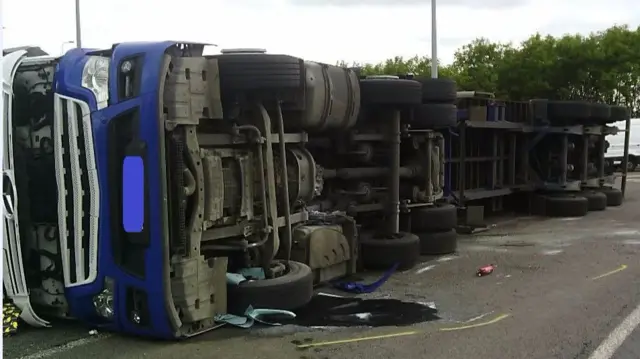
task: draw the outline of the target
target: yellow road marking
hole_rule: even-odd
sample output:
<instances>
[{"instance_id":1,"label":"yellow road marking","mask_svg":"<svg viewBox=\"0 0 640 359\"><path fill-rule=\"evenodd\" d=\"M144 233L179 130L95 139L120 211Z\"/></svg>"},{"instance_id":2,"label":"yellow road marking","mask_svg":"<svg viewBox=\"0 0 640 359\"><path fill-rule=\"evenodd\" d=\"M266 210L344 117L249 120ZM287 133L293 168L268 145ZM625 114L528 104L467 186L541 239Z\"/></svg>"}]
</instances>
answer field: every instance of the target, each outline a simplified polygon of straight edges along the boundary
<instances>
[{"instance_id":1,"label":"yellow road marking","mask_svg":"<svg viewBox=\"0 0 640 359\"><path fill-rule=\"evenodd\" d=\"M469 329L479 327L490 325L498 322L510 316L509 314L503 314L491 320L484 322L462 326L452 327L439 328L439 331L453 331Z\"/></svg>"},{"instance_id":2,"label":"yellow road marking","mask_svg":"<svg viewBox=\"0 0 640 359\"><path fill-rule=\"evenodd\" d=\"M626 269L627 267L627 265L623 264L618 268L609 272L608 272L592 278L592 280L595 280L603 278L611 275L622 271Z\"/></svg>"},{"instance_id":3,"label":"yellow road marking","mask_svg":"<svg viewBox=\"0 0 640 359\"><path fill-rule=\"evenodd\" d=\"M297 345L297 349L304 349L314 347L353 343L357 342L375 340L414 335L419 334L426 333L426 331L407 331L405 332L393 333L389 334L355 338L331 341L320 342ZM468 329L484 326L496 323L510 316L509 314L503 314L489 321L457 327L449 327L437 329L440 331L446 332L447 331L452 331Z\"/></svg>"},{"instance_id":4,"label":"yellow road marking","mask_svg":"<svg viewBox=\"0 0 640 359\"><path fill-rule=\"evenodd\" d=\"M342 344L381 339L392 338L396 337L405 336L415 335L421 333L420 331L409 331L405 332L402 332L383 335L364 337L355 338L340 340L320 342L307 344L298 345L297 348L302 349L313 347L333 345L338 344Z\"/></svg>"}]
</instances>

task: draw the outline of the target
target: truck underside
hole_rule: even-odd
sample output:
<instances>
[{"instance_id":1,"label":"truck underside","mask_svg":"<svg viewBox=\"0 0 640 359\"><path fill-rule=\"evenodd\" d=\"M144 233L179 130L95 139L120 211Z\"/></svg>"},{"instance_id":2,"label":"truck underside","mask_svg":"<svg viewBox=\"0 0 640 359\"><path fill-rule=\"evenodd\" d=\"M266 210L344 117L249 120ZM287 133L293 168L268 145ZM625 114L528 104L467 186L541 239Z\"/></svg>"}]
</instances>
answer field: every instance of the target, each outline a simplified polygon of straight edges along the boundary
<instances>
[{"instance_id":1,"label":"truck underside","mask_svg":"<svg viewBox=\"0 0 640 359\"><path fill-rule=\"evenodd\" d=\"M404 174L403 201L427 205L442 196L442 137L431 131L416 134L412 146L402 150L405 156L400 164L400 120L405 99L369 108L368 114L360 110L360 90L357 76L350 70L301 60L290 56L239 52L210 57L167 57L162 99L171 260L170 289L183 334L188 335L210 327L215 315L227 312L242 314L248 306L291 309L304 305L312 296L312 285L354 273L358 254L356 221L379 238L397 236L399 229L400 185L393 180ZM242 274L247 280L239 285L227 285L226 272Z\"/></svg>"}]
</instances>

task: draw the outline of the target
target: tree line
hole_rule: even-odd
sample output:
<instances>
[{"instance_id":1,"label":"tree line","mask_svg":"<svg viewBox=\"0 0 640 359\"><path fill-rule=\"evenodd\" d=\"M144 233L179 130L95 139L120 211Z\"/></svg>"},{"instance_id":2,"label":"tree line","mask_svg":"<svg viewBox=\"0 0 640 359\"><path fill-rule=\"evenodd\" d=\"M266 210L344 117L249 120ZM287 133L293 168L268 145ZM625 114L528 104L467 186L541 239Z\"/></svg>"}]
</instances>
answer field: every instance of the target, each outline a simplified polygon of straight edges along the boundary
<instances>
[{"instance_id":1,"label":"tree line","mask_svg":"<svg viewBox=\"0 0 640 359\"><path fill-rule=\"evenodd\" d=\"M627 26L614 26L606 30L592 33L588 36L568 34L560 37L545 36L538 33L519 44L493 42L485 38L476 39L455 52L453 63L439 67L439 76L452 78L457 82L459 90L475 90L495 93L498 98L516 100L539 98L562 100L585 100L624 105L630 108L636 116L640 114L640 28L631 29ZM387 74L391 75L412 73L419 76L430 76L431 60L428 56L416 56L411 58L395 57L377 64L347 64L340 61L339 66L359 67L362 75Z\"/></svg>"}]
</instances>

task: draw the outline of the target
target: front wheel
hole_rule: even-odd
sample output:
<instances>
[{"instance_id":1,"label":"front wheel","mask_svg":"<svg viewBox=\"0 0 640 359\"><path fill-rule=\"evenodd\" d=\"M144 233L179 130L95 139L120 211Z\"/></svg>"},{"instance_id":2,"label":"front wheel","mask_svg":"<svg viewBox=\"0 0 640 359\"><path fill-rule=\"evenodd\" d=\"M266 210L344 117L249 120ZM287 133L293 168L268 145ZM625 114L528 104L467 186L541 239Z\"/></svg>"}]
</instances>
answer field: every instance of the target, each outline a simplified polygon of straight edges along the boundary
<instances>
[{"instance_id":1,"label":"front wheel","mask_svg":"<svg viewBox=\"0 0 640 359\"><path fill-rule=\"evenodd\" d=\"M282 275L271 279L249 280L242 282L237 285L228 284L227 289L228 312L237 315L243 315L249 306L258 309L269 309L292 310L303 307L311 301L313 294L313 276L310 267L305 264L292 261L288 261L288 269Z\"/></svg>"}]
</instances>

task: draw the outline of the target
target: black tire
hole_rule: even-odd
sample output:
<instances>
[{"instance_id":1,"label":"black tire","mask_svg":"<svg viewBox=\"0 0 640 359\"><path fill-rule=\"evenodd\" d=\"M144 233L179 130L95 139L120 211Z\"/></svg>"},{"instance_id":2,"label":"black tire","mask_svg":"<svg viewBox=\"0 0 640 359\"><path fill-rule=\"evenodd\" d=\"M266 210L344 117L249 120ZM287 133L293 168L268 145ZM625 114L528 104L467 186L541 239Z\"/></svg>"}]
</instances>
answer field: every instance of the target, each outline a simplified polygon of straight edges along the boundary
<instances>
[{"instance_id":1,"label":"black tire","mask_svg":"<svg viewBox=\"0 0 640 359\"><path fill-rule=\"evenodd\" d=\"M590 104L591 109L590 121L600 124L605 124L610 119L611 115L611 108L609 105L601 103L594 103Z\"/></svg>"},{"instance_id":2,"label":"black tire","mask_svg":"<svg viewBox=\"0 0 640 359\"><path fill-rule=\"evenodd\" d=\"M272 279L268 279L242 282L238 285L227 285L227 294L228 312L237 315L243 315L248 307L289 310L293 310L304 306L310 301L313 295L313 275L311 269L305 264L293 261L289 261L289 272L282 276Z\"/></svg>"},{"instance_id":3,"label":"black tire","mask_svg":"<svg viewBox=\"0 0 640 359\"><path fill-rule=\"evenodd\" d=\"M420 255L441 255L453 253L457 250L457 233L455 229L451 229L446 231L432 232L425 232L418 234L420 241Z\"/></svg>"},{"instance_id":4,"label":"black tire","mask_svg":"<svg viewBox=\"0 0 640 359\"><path fill-rule=\"evenodd\" d=\"M616 188L607 187L603 187L599 189L599 191L605 194L607 198L607 206L618 206L622 205L623 201L623 198L622 191Z\"/></svg>"},{"instance_id":5,"label":"black tire","mask_svg":"<svg viewBox=\"0 0 640 359\"><path fill-rule=\"evenodd\" d=\"M610 108L611 114L609 119L606 123L612 123L620 121L625 121L630 117L630 113L627 107L616 105L612 105Z\"/></svg>"},{"instance_id":6,"label":"black tire","mask_svg":"<svg viewBox=\"0 0 640 359\"><path fill-rule=\"evenodd\" d=\"M457 107L453 104L423 104L415 107L412 122L412 128L419 129L437 129L453 127L457 127Z\"/></svg>"},{"instance_id":7,"label":"black tire","mask_svg":"<svg viewBox=\"0 0 640 359\"><path fill-rule=\"evenodd\" d=\"M553 124L579 124L588 120L591 114L591 107L589 103L581 101L548 101L548 115L549 121Z\"/></svg>"},{"instance_id":8,"label":"black tire","mask_svg":"<svg viewBox=\"0 0 640 359\"><path fill-rule=\"evenodd\" d=\"M587 199L581 196L568 194L558 194L556 195L547 195L545 199L546 203L545 204L546 215L552 217L580 217L586 215L588 212L588 208L589 204Z\"/></svg>"},{"instance_id":9,"label":"black tire","mask_svg":"<svg viewBox=\"0 0 640 359\"><path fill-rule=\"evenodd\" d=\"M411 230L416 233L428 231L440 231L449 230L457 226L457 209L454 205L448 204L434 204L433 206L423 207L411 210Z\"/></svg>"},{"instance_id":10,"label":"black tire","mask_svg":"<svg viewBox=\"0 0 640 359\"><path fill-rule=\"evenodd\" d=\"M420 77L414 79L422 84L422 103L449 103L451 104L455 102L457 97L457 88L456 83L454 80L447 78L430 78Z\"/></svg>"},{"instance_id":11,"label":"black tire","mask_svg":"<svg viewBox=\"0 0 640 359\"><path fill-rule=\"evenodd\" d=\"M259 54L225 54L217 56L220 80L220 86L222 94L226 95L230 92L234 92L288 90L303 89L305 85L305 67L302 59L287 55L269 54Z\"/></svg>"},{"instance_id":12,"label":"black tire","mask_svg":"<svg viewBox=\"0 0 640 359\"><path fill-rule=\"evenodd\" d=\"M360 81L361 99L363 105L415 105L421 103L422 88L419 82L413 80L391 79L364 79Z\"/></svg>"},{"instance_id":13,"label":"black tire","mask_svg":"<svg viewBox=\"0 0 640 359\"><path fill-rule=\"evenodd\" d=\"M587 190L580 193L580 196L585 197L588 202L588 211L601 211L606 209L607 205L607 196L603 193L598 191L592 190Z\"/></svg>"},{"instance_id":14,"label":"black tire","mask_svg":"<svg viewBox=\"0 0 640 359\"><path fill-rule=\"evenodd\" d=\"M386 270L390 268L398 262L398 270L405 270L413 268L419 260L420 250L420 242L418 237L414 234L401 232L392 238L375 238L370 235L362 234L360 241L361 250L360 254L363 266L367 269L375 269Z\"/></svg>"}]
</instances>

